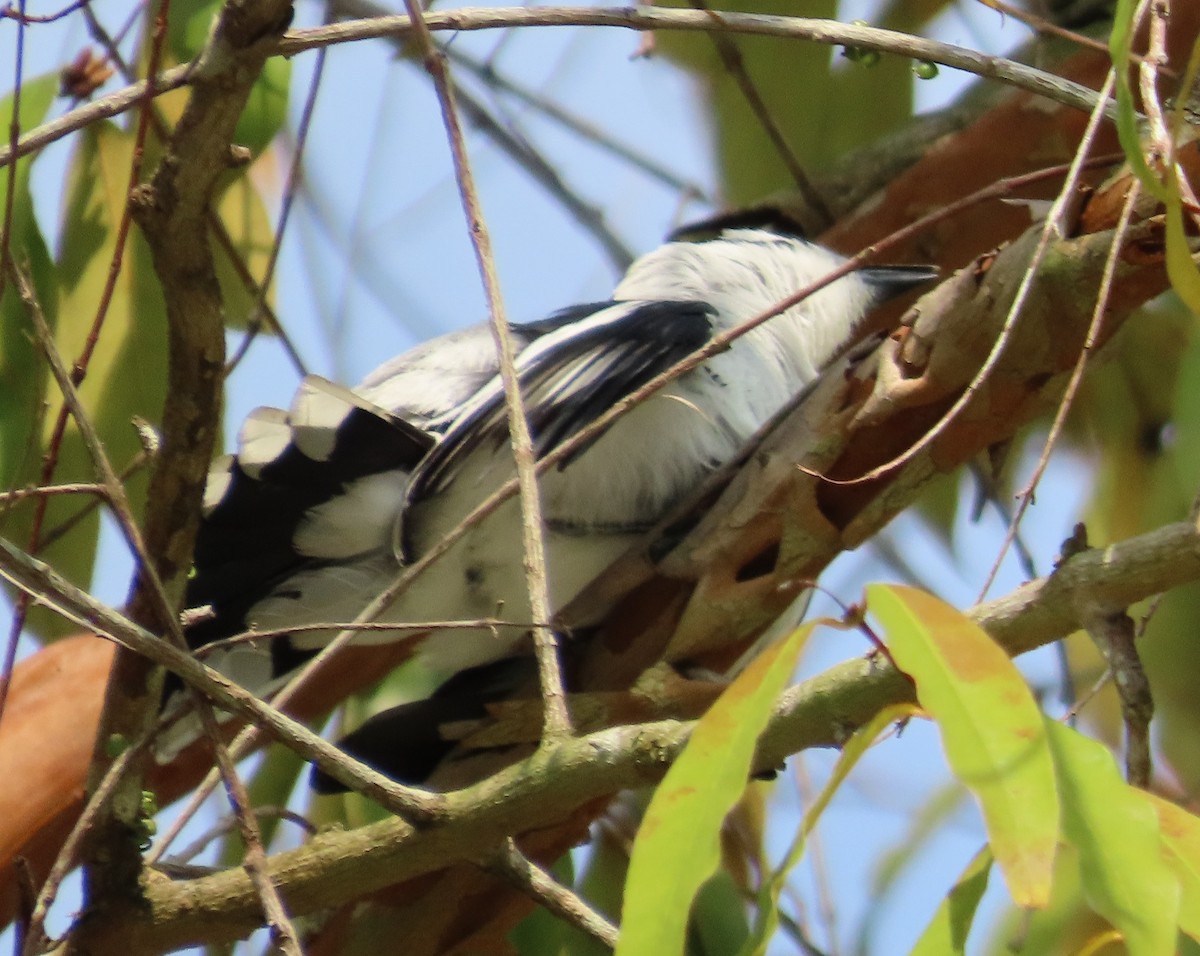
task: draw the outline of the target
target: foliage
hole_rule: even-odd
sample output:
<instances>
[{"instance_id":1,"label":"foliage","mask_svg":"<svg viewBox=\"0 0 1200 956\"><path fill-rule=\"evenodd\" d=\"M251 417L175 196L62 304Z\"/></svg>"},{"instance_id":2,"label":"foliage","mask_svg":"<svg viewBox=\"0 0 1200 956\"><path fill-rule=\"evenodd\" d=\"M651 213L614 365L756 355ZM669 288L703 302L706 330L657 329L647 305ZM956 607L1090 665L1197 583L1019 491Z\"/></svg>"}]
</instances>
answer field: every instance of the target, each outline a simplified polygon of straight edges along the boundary
<instances>
[{"instance_id":1,"label":"foliage","mask_svg":"<svg viewBox=\"0 0 1200 956\"><path fill-rule=\"evenodd\" d=\"M628 718L652 693L602 684L578 703L604 713L587 740L627 757L620 772L648 782L671 765L651 792L614 799L565 756L534 757L463 793L502 808L504 798L546 775L545 818L522 818L520 848L622 928L618 953L763 953L790 940L813 951L843 949L849 939L866 951L900 952L872 936L896 899L917 892L918 911L903 924L904 946L922 954L996 950L1023 920L1027 952L1093 952L1118 939L1134 955L1194 951L1200 945L1200 825L1187 798L1199 783L1195 584L1171 589L1156 612L1139 610L1140 647L1156 702L1155 777L1150 789L1123 781L1116 757L1130 710L1109 683L1093 700L1082 697L1104 668L1101 655L1082 633L1065 640L1066 671L1048 679L1018 668L976 619L966 588L929 568L952 568L973 590L984 578L976 554L999 554L1003 535L968 528L965 479L955 469L969 456L947 440L912 486L925 489L903 521L919 541L882 537L873 563L832 585L847 604L857 600L857 581L903 575L910 586L873 584L842 617L787 632L739 672L709 707ZM442 131L418 110L379 123L358 118L353 133L362 138L344 146L318 121L294 168L306 121L301 78L367 98L353 66L339 85L269 56L249 91L233 140L249 148L250 162L230 164L211 198L210 237L225 324L238 347L229 375L237 401L281 401L294 367L288 348L325 356L323 371L363 368L436 321L477 308L448 165L431 174L408 156ZM683 71L698 89L710 125L721 200L797 222L849 255L901 224L990 184L1071 158L1082 124L1062 104L1041 104L1037 142L1017 142L1012 112L1034 111L978 88L936 117L913 118L919 80L936 57L915 58L839 43L658 29L654 83L676 82ZM165 468L175 444L190 436L167 435L163 452L133 425L164 429L163 404L171 400L170 298L145 235L129 218L131 174L142 184L169 154L172 133L190 101L189 86L157 97L149 110L94 118L70 136L65 168L53 189L37 177L50 165L44 150L0 169L5 253L12 253L0 279L0 485L93 484L95 463L37 344L30 304L21 300L17 275L27 276L65 362L79 364L79 394L140 520L163 502L146 501L150 468ZM1105 362L1088 369L1053 460L1087 498L1079 507L1093 545L1154 532L1191 514L1200 448L1199 286L1187 185L1197 169L1184 96L1162 115L1178 166L1145 157L1137 73L1117 72L1117 123L1102 134L1131 167L1087 187L1119 206L1135 181L1151 197L1136 216L1144 231L1129 255L1162 263L1173 290L1143 304L1152 294L1118 280L1111 312L1125 323L1100 335ZM630 157L608 161L578 195L569 159L555 152L561 130L581 128L559 104L527 87L516 97L502 43L474 48L464 33L447 48L459 58L460 104L476 121L471 154L482 161L485 204L502 207L497 230L500 270L537 273L551 248L596 261L622 231L647 246L688 198L687 175L640 188L636 222L609 223L592 206L631 216L621 200ZM297 921L315 947L372 952L401 931L422 939L412 952L450 951L437 945L439 933L461 951L597 953L605 948L580 928L502 894L496 840L458 848L400 891L358 901L346 881L362 877L351 862L336 891L289 888L309 923ZM101 542L103 493L19 497L0 506L0 535L83 588L112 557ZM298 838L277 816L262 822L270 851L335 852L341 824L400 841L402 826L360 796L310 803L301 761L273 750L251 773L255 805L288 806L331 829L314 838ZM903 754L910 737L935 728L941 752L922 756L926 810L890 854L878 839L870 857L829 822L877 781L884 759L885 791L914 787ZM935 226L899 255L938 261L949 274L961 266L983 286L993 248L1028 233L1028 211L995 201ZM733 605L686 605L659 578L660 593L627 605L621 623L631 635L665 614L682 633L735 633L729 648L689 647L673 659L726 668L759 623L717 619ZM820 516L831 551L856 546L909 501L906 491L781 494L774 509ZM110 53L121 50L135 73L159 54L164 69L188 62L212 41L216 0L171 3L169 31L155 54L152 10ZM879 643L842 683L800 685L819 713L808 730L788 726L785 689L806 646L858 632ZM710 548L709 566L686 581L696 592L750 592L772 618L786 594L746 576L737 545ZM745 783L778 759L822 743L840 748L802 807L785 788ZM1030 474L1055 409L1015 436L1009 472L987 474L982 498L1006 515L1008 491ZM32 770L44 741L4 739L6 727L35 728L40 685L14 678L10 713L0 722L0 770L10 754ZM543 47L565 60L557 76L530 71L526 86L551 89L579 63L617 68L601 27L585 27L565 47ZM25 134L54 113L55 73L24 79L0 108ZM1106 61L1061 39L1046 40L1028 58L1097 86ZM944 24L952 4L880 4L874 24L918 36ZM862 471L903 450L885 427L821 461ZM1176 10L1168 48L1184 85L1200 70L1195 15ZM107 662L72 651L70 704L97 709ZM69 630L62 617L14 598L14 632L46 646ZM1004 381L1008 394L1060 394L1082 345L1065 336L1056 373ZM806 550L779 531L773 552L754 536L781 521L768 512L725 524L746 555ZM41 879L62 836L1 833L5 856L22 850ZM1145 48L1126 0L1103 26L1115 58ZM362 53L361 74L393 78L416 60L402 37L381 53ZM349 708L351 718L413 688L429 676L404 672ZM1033 293L1066 302L1095 295L1063 282L1051 255ZM608 86L578 111L604 115L617 134L590 132L590 146L625 138ZM873 899L868 881L836 876L823 888L819 848L875 874ZM195 770L152 770L153 785L169 798L197 784ZM927 865L934 840L962 826L978 839ZM245 830L227 827L219 857L226 865L246 859ZM1043 501L1025 527L1056 526L1074 504ZM260 911L212 922L211 942L238 935ZM913 410L908 427L927 432L954 398ZM1047 684L1067 678L1077 689L1067 714L1049 699ZM513 237L535 201L550 233ZM723 11L791 15L779 4L722 4ZM45 795L56 819L78 811L77 798ZM892 811L883 796L869 807L868 820L883 831ZM830 0L804 12L843 19L856 12ZM279 234L275 211L299 205L302 221ZM531 308L549 309L529 280L514 294ZM1056 544L1033 528L1043 575ZM841 924L819 912L822 893L836 897ZM463 63L485 48L488 63L471 78ZM642 682L675 686L646 660ZM402 63L367 74L367 55ZM504 43L551 43L514 29ZM22 42L39 43L44 24L25 25ZM415 69L404 74L426 96L427 77ZM340 292L328 277L345 269L353 277ZM608 724L633 723L629 734L604 736ZM565 852L592 827L588 850ZM438 246L439 274L422 251ZM361 221L329 209L348 203Z\"/></svg>"}]
</instances>

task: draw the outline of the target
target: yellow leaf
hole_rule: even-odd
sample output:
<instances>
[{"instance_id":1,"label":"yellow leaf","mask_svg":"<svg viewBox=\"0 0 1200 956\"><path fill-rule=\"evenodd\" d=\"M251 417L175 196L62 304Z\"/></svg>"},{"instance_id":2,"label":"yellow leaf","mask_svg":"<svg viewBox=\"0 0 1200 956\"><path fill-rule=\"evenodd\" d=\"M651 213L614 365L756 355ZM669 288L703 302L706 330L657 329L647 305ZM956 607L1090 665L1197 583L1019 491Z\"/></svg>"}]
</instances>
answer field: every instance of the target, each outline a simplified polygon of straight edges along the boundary
<instances>
[{"instance_id":1,"label":"yellow leaf","mask_svg":"<svg viewBox=\"0 0 1200 956\"><path fill-rule=\"evenodd\" d=\"M884 625L887 645L898 667L914 680L921 705L938 725L950 768L979 801L994 855L1014 900L1023 907L1044 907L1049 901L1053 862L1058 838L1059 809L1054 770L1040 711L1022 676L1002 649L981 629L961 613L925 592L900 586L873 585L868 588L868 610Z\"/></svg>"}]
</instances>

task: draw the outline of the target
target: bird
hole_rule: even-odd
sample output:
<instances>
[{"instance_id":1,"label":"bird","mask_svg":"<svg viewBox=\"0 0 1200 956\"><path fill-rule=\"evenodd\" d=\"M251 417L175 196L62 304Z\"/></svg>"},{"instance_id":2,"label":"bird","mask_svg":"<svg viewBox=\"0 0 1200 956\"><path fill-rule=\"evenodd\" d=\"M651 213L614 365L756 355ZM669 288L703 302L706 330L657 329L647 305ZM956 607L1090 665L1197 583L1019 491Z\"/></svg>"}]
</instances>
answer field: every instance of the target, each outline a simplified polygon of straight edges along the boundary
<instances>
[{"instance_id":1,"label":"bird","mask_svg":"<svg viewBox=\"0 0 1200 956\"><path fill-rule=\"evenodd\" d=\"M439 544L475 507L515 474L503 385L492 331L485 323L434 338L381 365L352 390L316 376L304 378L289 409L259 408L242 425L235 453L215 461L207 485L187 595L189 646L209 649L204 661L252 691L266 693L319 651L340 630L310 625L350 621L403 570ZM730 459L850 341L872 308L937 276L935 268L919 266L861 266L747 332L650 396L539 476L550 610L560 610L708 475ZM636 260L606 300L567 307L541 320L510 325L521 397L538 459L554 451L625 397L713 340L839 268L845 258L804 238L743 227L698 242L670 241ZM378 618L405 627L359 633L359 644L411 639L414 659L445 680L440 689L404 713L417 723L435 718L443 706L473 711L504 693L529 664L532 615L522 554L519 500L514 496L466 533ZM359 735L360 755L398 777L420 777L440 753L428 726L410 729L414 756L379 755L381 750L404 750L403 739L389 743L378 722ZM160 738L159 759L168 760L194 736L194 730ZM422 623L488 620L491 626L422 628ZM270 639L226 642L250 629L283 633ZM181 699L177 687L168 690L168 712Z\"/></svg>"}]
</instances>

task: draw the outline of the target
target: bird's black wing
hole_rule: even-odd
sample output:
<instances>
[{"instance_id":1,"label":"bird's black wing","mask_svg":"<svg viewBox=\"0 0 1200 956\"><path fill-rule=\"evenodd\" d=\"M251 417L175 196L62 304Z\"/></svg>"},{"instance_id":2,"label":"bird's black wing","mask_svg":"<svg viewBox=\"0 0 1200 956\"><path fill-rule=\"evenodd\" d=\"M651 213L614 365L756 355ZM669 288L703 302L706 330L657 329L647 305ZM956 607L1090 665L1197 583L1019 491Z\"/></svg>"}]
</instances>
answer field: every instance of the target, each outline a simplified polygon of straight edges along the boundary
<instances>
[{"instance_id":1,"label":"bird's black wing","mask_svg":"<svg viewBox=\"0 0 1200 956\"><path fill-rule=\"evenodd\" d=\"M337 560L368 551L390 536L394 514L340 513L323 518L314 516L314 510L343 494L348 485L373 476L394 476L396 508L401 506L406 477L435 444L434 436L342 387L314 376L304 381L289 412L263 407L250 415L242 428L237 455L219 459L210 473L186 600L187 606L212 609L188 629L189 643L195 648L244 630L249 609L301 566ZM297 536L307 521L303 542Z\"/></svg>"},{"instance_id":2,"label":"bird's black wing","mask_svg":"<svg viewBox=\"0 0 1200 956\"><path fill-rule=\"evenodd\" d=\"M528 343L516 357L516 366L537 457L541 457L556 448L626 396L703 345L712 335L712 309L706 303L691 301L632 301L595 303L573 307L543 321L514 327ZM410 504L450 484L464 460L473 452L490 444L493 448L509 438L503 385L498 374L469 401L413 474L407 491Z\"/></svg>"}]
</instances>

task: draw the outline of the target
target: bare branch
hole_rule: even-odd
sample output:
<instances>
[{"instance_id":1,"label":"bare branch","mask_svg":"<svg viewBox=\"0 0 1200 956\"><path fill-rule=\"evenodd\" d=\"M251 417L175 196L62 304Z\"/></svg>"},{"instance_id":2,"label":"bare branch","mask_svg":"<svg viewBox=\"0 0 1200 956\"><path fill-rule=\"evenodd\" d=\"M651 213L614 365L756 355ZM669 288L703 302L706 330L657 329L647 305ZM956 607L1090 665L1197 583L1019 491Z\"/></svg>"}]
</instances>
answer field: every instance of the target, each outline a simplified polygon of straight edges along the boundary
<instances>
[{"instance_id":1,"label":"bare branch","mask_svg":"<svg viewBox=\"0 0 1200 956\"><path fill-rule=\"evenodd\" d=\"M1096 92L1081 85L1007 59L969 49L898 32L822 19L793 18L719 11L719 22L706 11L680 10L649 6L598 8L552 6L531 8L462 8L454 11L427 11L424 19L430 31L468 31L527 26L608 26L638 30L672 30L737 33L795 39L875 50L955 68L1028 91L1083 111L1091 111L1096 101ZM415 28L408 16L395 15L348 22L289 33L280 44L280 52L286 55L329 44L409 33ZM1105 114L1115 118L1115 104L1110 104Z\"/></svg>"},{"instance_id":2,"label":"bare branch","mask_svg":"<svg viewBox=\"0 0 1200 956\"><path fill-rule=\"evenodd\" d=\"M490 240L478 198L455 103L455 93L442 56L425 25L423 12L416 0L405 0L426 65L437 91L469 233L474 248L489 307L489 323L495 343L503 385L521 509L523 549L530 607L535 620L548 621L551 615L546 564L543 514L531 433L515 364L515 351L500 292ZM555 635L549 627L541 626L532 629L545 709L545 743L571 733L571 719L566 707L564 686Z\"/></svg>"},{"instance_id":3,"label":"bare branch","mask_svg":"<svg viewBox=\"0 0 1200 956\"><path fill-rule=\"evenodd\" d=\"M55 141L101 120L122 114L144 100L150 90L156 96L184 86L189 80L191 65L185 64L165 71L157 75L153 82L142 80L120 90L72 110L54 120L40 126L21 137L15 147L9 146L0 149L0 167L8 166L13 160L37 151Z\"/></svg>"},{"instance_id":4,"label":"bare branch","mask_svg":"<svg viewBox=\"0 0 1200 956\"><path fill-rule=\"evenodd\" d=\"M503 841L499 850L485 862L486 868L510 882L545 908L571 925L581 930L610 949L615 948L620 931L601 914L591 907L578 895L562 885L524 856L510 837Z\"/></svg>"},{"instance_id":5,"label":"bare branch","mask_svg":"<svg viewBox=\"0 0 1200 956\"><path fill-rule=\"evenodd\" d=\"M860 47L938 63L1028 91L1082 111L1092 110L1097 94L1082 85L1007 59L952 45L891 31L824 20L721 12L719 24L705 12L644 6L633 8L562 7L466 8L446 12L430 11L424 17L431 32L485 30L509 27L606 26L640 30L723 31ZM0 148L0 167L94 122L125 112L146 95L149 83L142 81L81 107L24 135L15 147ZM409 35L414 28L408 16L388 16L354 21L287 33L276 51L288 57L318 47L360 40ZM191 64L169 69L157 77L152 88L158 95L190 82ZM1104 114L1112 119L1115 107L1110 103Z\"/></svg>"},{"instance_id":6,"label":"bare branch","mask_svg":"<svg viewBox=\"0 0 1200 956\"><path fill-rule=\"evenodd\" d=\"M1109 673L1118 692L1125 731L1125 755L1126 779L1133 786L1149 788L1152 777L1152 758L1150 740L1150 724L1155 710L1150 683L1136 648L1134 621L1124 609L1113 611L1092 611L1086 614L1085 626L1088 634L1107 662Z\"/></svg>"},{"instance_id":7,"label":"bare branch","mask_svg":"<svg viewBox=\"0 0 1200 956\"><path fill-rule=\"evenodd\" d=\"M83 494L104 497L106 492L103 484L92 482L77 482L57 485L37 486L0 492L0 507L6 507L20 501L41 496L50 497L61 495Z\"/></svg>"},{"instance_id":8,"label":"bare branch","mask_svg":"<svg viewBox=\"0 0 1200 956\"><path fill-rule=\"evenodd\" d=\"M657 780L687 740L690 723L668 720L611 729L558 742L552 754L539 754L464 791L447 795L441 827L415 828L401 820L390 820L352 831L322 833L304 847L271 857L271 874L292 911L299 914L347 900L379 888L477 856L480 845L492 845L536 822L539 827L550 825L590 799ZM1126 606L1160 591L1200 579L1200 533L1192 523L1178 523L1110 547L1081 552L1050 576L1028 584L1003 598L972 609L968 614L1014 655L1054 641L1081 627L1084 607ZM837 746L885 705L912 699L912 684L885 663L862 659L846 662L789 690L779 703L760 744L757 767L775 767L790 754L812 747ZM146 920L120 928L151 947L172 948L195 942L237 938L257 926L261 918L257 896L243 873L231 869L198 880L150 885Z\"/></svg>"}]
</instances>

